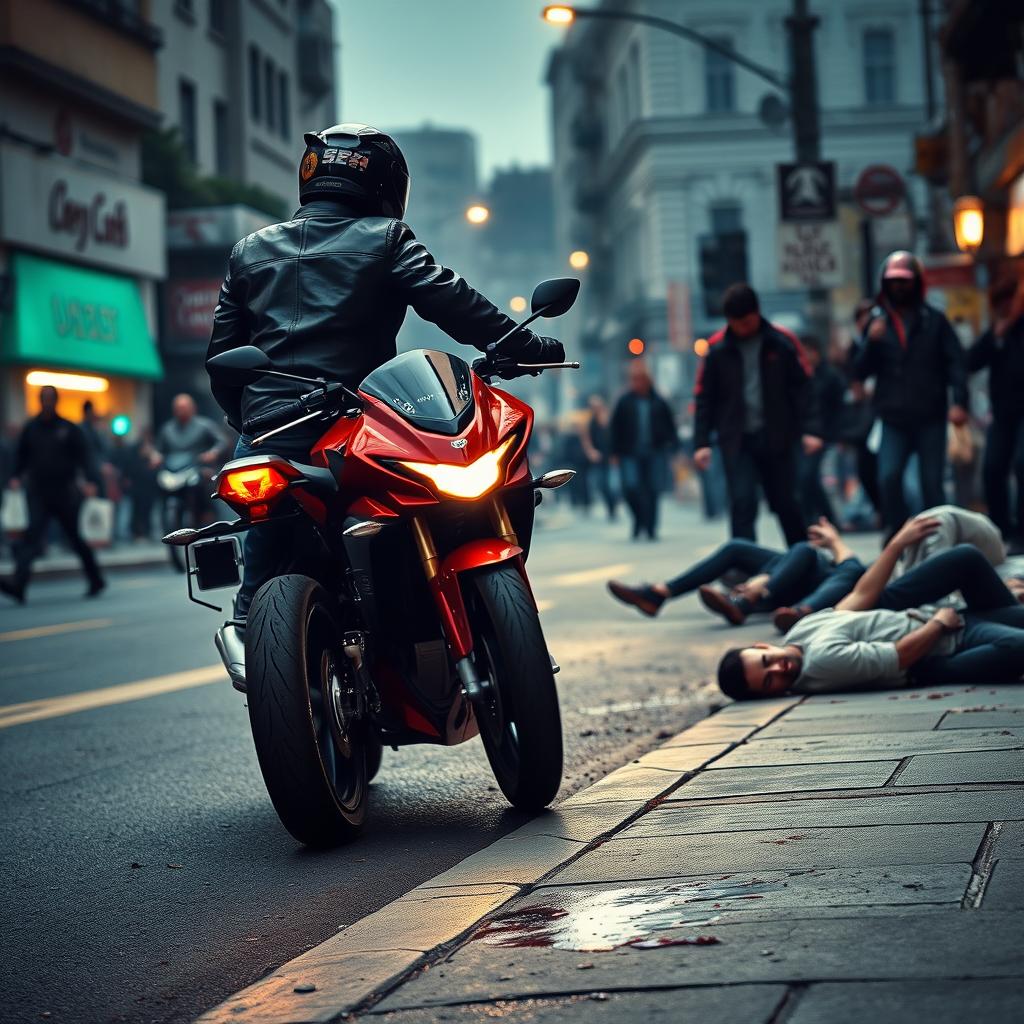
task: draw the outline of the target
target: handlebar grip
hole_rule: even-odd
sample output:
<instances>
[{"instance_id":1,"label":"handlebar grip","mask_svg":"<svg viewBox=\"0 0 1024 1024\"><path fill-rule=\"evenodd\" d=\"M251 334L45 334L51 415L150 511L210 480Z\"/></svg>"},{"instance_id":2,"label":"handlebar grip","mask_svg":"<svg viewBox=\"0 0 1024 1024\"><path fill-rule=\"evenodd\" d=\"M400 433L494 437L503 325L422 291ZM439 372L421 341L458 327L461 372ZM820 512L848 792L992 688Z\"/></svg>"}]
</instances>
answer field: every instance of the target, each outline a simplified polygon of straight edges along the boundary
<instances>
[{"instance_id":1,"label":"handlebar grip","mask_svg":"<svg viewBox=\"0 0 1024 1024\"><path fill-rule=\"evenodd\" d=\"M258 415L244 421L243 427L245 434L253 434L280 426L298 417L306 414L309 410L301 400L295 400L266 413Z\"/></svg>"}]
</instances>

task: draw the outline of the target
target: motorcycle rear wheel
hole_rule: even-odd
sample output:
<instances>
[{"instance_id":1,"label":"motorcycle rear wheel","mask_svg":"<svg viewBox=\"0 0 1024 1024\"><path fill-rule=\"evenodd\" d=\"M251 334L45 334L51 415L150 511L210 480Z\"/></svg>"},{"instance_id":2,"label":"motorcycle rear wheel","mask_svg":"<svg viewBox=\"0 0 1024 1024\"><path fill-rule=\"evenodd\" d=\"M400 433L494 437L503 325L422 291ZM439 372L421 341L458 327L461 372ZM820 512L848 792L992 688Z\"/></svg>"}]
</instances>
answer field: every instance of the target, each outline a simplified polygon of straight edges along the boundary
<instances>
[{"instance_id":1,"label":"motorcycle rear wheel","mask_svg":"<svg viewBox=\"0 0 1024 1024\"><path fill-rule=\"evenodd\" d=\"M245 632L247 699L251 728L264 781L277 814L289 833L302 844L318 847L331 847L355 837L366 818L368 789L366 749L359 735L359 723L334 712L337 691L346 689L337 641L340 633L329 594L313 579L300 575L284 575L265 584L253 599Z\"/></svg>"},{"instance_id":2,"label":"motorcycle rear wheel","mask_svg":"<svg viewBox=\"0 0 1024 1024\"><path fill-rule=\"evenodd\" d=\"M518 809L530 811L542 809L553 800L561 784L563 761L562 736L557 692L551 662L534 601L517 568L506 564L473 575L475 594L473 621L476 644L474 654L478 671L484 679L483 694L475 709L481 736L495 778L508 801Z\"/></svg>"}]
</instances>

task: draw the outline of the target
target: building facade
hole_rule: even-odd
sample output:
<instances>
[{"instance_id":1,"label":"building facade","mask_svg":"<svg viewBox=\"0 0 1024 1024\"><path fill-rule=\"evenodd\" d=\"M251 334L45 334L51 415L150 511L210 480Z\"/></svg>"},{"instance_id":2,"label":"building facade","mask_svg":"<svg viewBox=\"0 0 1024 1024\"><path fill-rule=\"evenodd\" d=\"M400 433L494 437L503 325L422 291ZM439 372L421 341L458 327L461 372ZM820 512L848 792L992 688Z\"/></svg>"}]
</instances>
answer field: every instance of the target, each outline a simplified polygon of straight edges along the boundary
<instances>
[{"instance_id":1,"label":"building facade","mask_svg":"<svg viewBox=\"0 0 1024 1024\"><path fill-rule=\"evenodd\" d=\"M35 0L0 7L0 391L0 423L8 433L37 411L39 387L52 383L59 389L61 413L76 421L87 398L101 415L127 415L135 424L148 422L152 384L163 374L156 339L156 284L165 276L164 196L140 184L142 133L159 125L156 54L161 36L149 19L149 3L121 4L107 11L83 0Z\"/></svg>"},{"instance_id":2,"label":"building facade","mask_svg":"<svg viewBox=\"0 0 1024 1024\"><path fill-rule=\"evenodd\" d=\"M616 387L630 338L642 339L664 390L675 395L683 417L696 366L693 344L720 325L715 307L724 278L745 277L760 292L767 315L799 330L806 326L807 290L785 288L781 280L776 165L793 159L792 129L781 92L715 51L661 30L626 20L580 19L568 32L550 62L558 250L585 250L590 257L582 309L574 320L575 345L586 357L589 385ZM869 217L852 202L855 182L868 165L889 164L901 178L913 164L913 136L926 119L926 83L923 35L916 0L812 0L810 7L819 20L815 40L823 159L835 161L842 231L843 284L833 292L834 309L844 314L868 286L872 268L888 249L913 246L925 209L923 186L908 180L905 198L884 218ZM788 73L787 0L604 0L597 8L642 12L680 23L784 76Z\"/></svg>"}]
</instances>

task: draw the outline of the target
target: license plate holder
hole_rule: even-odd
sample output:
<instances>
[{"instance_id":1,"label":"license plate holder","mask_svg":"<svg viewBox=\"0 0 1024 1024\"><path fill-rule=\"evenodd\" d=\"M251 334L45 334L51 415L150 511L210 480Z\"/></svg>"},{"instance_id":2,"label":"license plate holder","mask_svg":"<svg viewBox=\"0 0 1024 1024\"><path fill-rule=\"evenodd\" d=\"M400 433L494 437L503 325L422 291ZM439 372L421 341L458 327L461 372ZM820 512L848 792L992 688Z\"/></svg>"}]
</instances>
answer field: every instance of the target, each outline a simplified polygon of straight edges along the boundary
<instances>
[{"instance_id":1,"label":"license plate holder","mask_svg":"<svg viewBox=\"0 0 1024 1024\"><path fill-rule=\"evenodd\" d=\"M213 590L238 585L240 581L240 568L242 564L241 549L237 537L227 537L196 543L191 546L192 572L197 589L201 591Z\"/></svg>"}]
</instances>

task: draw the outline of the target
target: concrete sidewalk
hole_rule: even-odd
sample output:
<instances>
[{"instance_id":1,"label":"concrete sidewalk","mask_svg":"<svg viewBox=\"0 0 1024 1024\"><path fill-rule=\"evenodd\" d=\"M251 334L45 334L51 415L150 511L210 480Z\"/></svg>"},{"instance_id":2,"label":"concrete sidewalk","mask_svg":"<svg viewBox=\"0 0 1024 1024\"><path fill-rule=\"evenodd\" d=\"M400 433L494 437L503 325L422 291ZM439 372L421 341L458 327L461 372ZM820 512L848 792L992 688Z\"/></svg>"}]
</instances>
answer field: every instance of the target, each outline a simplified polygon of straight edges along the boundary
<instances>
[{"instance_id":1,"label":"concrete sidewalk","mask_svg":"<svg viewBox=\"0 0 1024 1024\"><path fill-rule=\"evenodd\" d=\"M203 1016L202 1021L313 1022L353 1015L395 1024L505 1020L533 1022L687 1020L775 1024L1003 1021L1020 1020L1024 941L1024 688L978 686L954 691L932 689L734 704L308 953Z\"/></svg>"}]
</instances>

